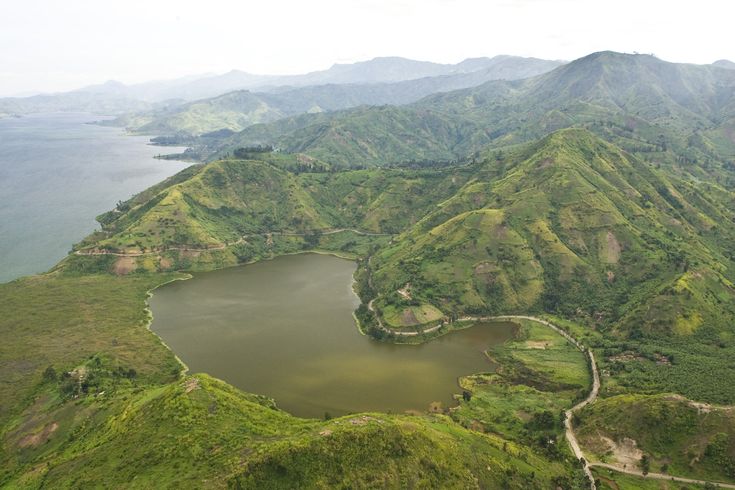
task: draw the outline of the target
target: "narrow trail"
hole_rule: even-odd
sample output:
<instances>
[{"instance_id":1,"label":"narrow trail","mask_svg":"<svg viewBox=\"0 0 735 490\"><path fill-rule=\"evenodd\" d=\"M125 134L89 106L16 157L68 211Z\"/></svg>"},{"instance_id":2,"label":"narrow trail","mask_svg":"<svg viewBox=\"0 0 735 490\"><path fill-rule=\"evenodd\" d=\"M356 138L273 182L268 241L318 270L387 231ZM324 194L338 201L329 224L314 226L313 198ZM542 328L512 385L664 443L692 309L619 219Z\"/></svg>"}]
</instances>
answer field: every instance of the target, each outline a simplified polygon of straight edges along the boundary
<instances>
[{"instance_id":1,"label":"narrow trail","mask_svg":"<svg viewBox=\"0 0 735 490\"><path fill-rule=\"evenodd\" d=\"M124 252L104 250L78 250L73 253L76 255L86 256L101 255L109 255L123 257L136 257L152 255L157 255L163 252L170 251L204 252L222 250L228 247L244 243L248 238L259 237L286 236L305 236L315 232L321 235L331 235L344 232L351 232L358 235L365 236L393 236L392 234L368 232L361 230L349 228L336 228L338 229L315 230L303 233L275 231L242 235L238 240L209 247L185 247L187 246L160 248L142 252Z\"/></svg>"},{"instance_id":2,"label":"narrow trail","mask_svg":"<svg viewBox=\"0 0 735 490\"><path fill-rule=\"evenodd\" d=\"M484 317L468 316L458 318L457 321L498 321L518 319L522 319L539 323L552 329L561 335L570 343L582 352L586 353L592 375L592 386L587 398L565 411L565 436L576 458L582 462L584 471L590 483L590 489L597 490L591 467L605 468L614 471L644 478L673 481L701 485L712 484L722 488L735 489L735 484L693 479L658 473L648 473L644 475L642 471L612 464L597 462L590 462L585 458L574 431L572 421L574 413L597 400L601 386L599 372L593 352L585 347L569 333L553 323L537 317L522 315L485 316ZM373 300L368 305L368 309L375 314L380 328L397 336L414 336L423 333L432 333L447 324L443 322L422 332L401 332L384 326L379 316L373 308Z\"/></svg>"},{"instance_id":3,"label":"narrow trail","mask_svg":"<svg viewBox=\"0 0 735 490\"><path fill-rule=\"evenodd\" d=\"M609 469L618 472L636 476L643 478L652 479L672 481L684 483L703 485L710 484L720 488L726 488L735 489L735 484L724 483L720 482L693 479L682 477L672 476L667 474L657 473L651 473L643 474L641 471L632 469L625 468L615 465L604 463L594 462L589 464L589 466Z\"/></svg>"},{"instance_id":4,"label":"narrow trail","mask_svg":"<svg viewBox=\"0 0 735 490\"><path fill-rule=\"evenodd\" d=\"M579 350L587 355L592 377L592 386L587 398L565 411L565 436L575 456L582 464L583 470L589 481L591 490L597 490L593 474L580 446L573 428L572 421L574 413L597 399L600 388L600 377L593 352L585 347L571 335L560 327L541 318L523 315L501 315L499 316L470 316L460 317L455 321L491 321L516 320L521 319L536 322L552 329L562 336ZM374 299L368 303L368 309L375 315L379 327L385 331L397 336L415 336L420 334L431 333L436 331L448 323L442 322L421 332L400 332L385 326L373 305Z\"/></svg>"},{"instance_id":5,"label":"narrow trail","mask_svg":"<svg viewBox=\"0 0 735 490\"><path fill-rule=\"evenodd\" d=\"M565 411L565 435L574 455L582 464L583 470L589 481L591 490L597 490L595 480L591 470L592 466L644 478L673 481L700 485L711 484L721 488L735 489L735 484L686 478L659 473L645 473L641 471L607 463L595 462L590 462L585 458L574 431L572 420L575 412L592 403L598 398L600 387L600 381L599 372L593 352L582 344L569 333L553 323L537 317L524 315L500 315L496 316L470 316L460 317L455 321L498 321L520 319L536 322L550 328L562 336L579 350L587 355L588 360L593 379L591 390L586 398L569 409ZM165 250L194 251L204 251L221 250L233 245L243 243L248 237L263 236L304 236L309 233L269 232L267 233L244 235L236 241L209 248L170 247ZM407 332L395 330L384 325L378 312L374 307L375 297L367 305L368 310L374 314L379 328L396 336L414 336L434 332L449 323L443 321L436 325L422 331ZM124 253L108 251L79 251L73 252L78 255L110 255L126 257L134 257L161 253L163 250ZM364 236L393 236L389 234L375 233L349 228L340 228L321 231L315 230L324 235L329 235L347 231ZM371 274L367 278L372 288Z\"/></svg>"}]
</instances>

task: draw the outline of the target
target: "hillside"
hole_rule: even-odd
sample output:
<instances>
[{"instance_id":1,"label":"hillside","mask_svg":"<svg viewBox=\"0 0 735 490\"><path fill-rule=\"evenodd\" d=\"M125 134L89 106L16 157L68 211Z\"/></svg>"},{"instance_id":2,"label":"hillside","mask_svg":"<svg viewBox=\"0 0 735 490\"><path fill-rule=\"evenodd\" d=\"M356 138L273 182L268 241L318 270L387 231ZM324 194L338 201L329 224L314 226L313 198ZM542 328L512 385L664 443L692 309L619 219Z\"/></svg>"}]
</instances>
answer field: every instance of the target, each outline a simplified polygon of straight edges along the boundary
<instances>
[{"instance_id":1,"label":"hillside","mask_svg":"<svg viewBox=\"0 0 735 490\"><path fill-rule=\"evenodd\" d=\"M619 320L642 300L641 295L658 294L652 285L673 282L682 277L715 275L723 249L708 252L699 235L710 230L715 223L732 216L724 206L706 209L710 216L671 196L671 183L638 160L582 130L562 130L504 160L505 174L490 182L475 178L375 256L371 264L374 288L381 294L381 301L393 302L402 299L395 291L409 283L414 301L426 301L448 314L484 313L489 314L542 310L562 312L569 316L580 311L605 323ZM670 310L669 315L687 315L686 311L696 311L712 324L722 311L716 304L705 308L704 302L696 307ZM674 316L636 328L674 330L678 317ZM618 328L633 328L624 322ZM645 315L636 315L638 323Z\"/></svg>"},{"instance_id":2,"label":"hillside","mask_svg":"<svg viewBox=\"0 0 735 490\"><path fill-rule=\"evenodd\" d=\"M408 160L422 160L432 153L435 159L463 158L489 145L499 147L533 140L557 129L582 125L629 151L675 163L704 163L719 171L735 156L735 144L731 137L735 108L735 72L712 66L667 63L651 56L601 52L581 58L540 76L517 82L492 81L477 87L429 96L413 104L395 109L388 118L383 108L359 109L337 112L328 117L305 116L250 128L222 142L221 147L229 150L254 143L269 143L288 151L302 151L343 165L356 163L376 165ZM410 145L408 151L394 145L384 146L383 132L389 132Z\"/></svg>"},{"instance_id":3,"label":"hillside","mask_svg":"<svg viewBox=\"0 0 735 490\"><path fill-rule=\"evenodd\" d=\"M662 394L653 396L623 395L605 399L581 412L576 422L582 442L596 460L620 464L628 464L635 467L643 455L647 456L650 471L667 473L695 478L708 477L714 480L728 482L735 482L735 414L731 408L694 403L679 396Z\"/></svg>"},{"instance_id":4,"label":"hillside","mask_svg":"<svg viewBox=\"0 0 735 490\"><path fill-rule=\"evenodd\" d=\"M444 171L422 171L397 170L386 172L367 170L344 172L319 172L318 161L297 155L259 154L260 160L224 160L186 170L166 183L140 195L116 210L101 216L102 232L91 236L77 247L83 250L93 248L134 252L161 251L183 246L196 249L217 248L234 243L233 249L256 249L257 236L280 232L297 233L340 228L352 228L375 233L395 233L416 222L435 204L437 198L448 197L467 179L467 172L460 169ZM315 165L317 171L309 171Z\"/></svg>"},{"instance_id":5,"label":"hillside","mask_svg":"<svg viewBox=\"0 0 735 490\"><path fill-rule=\"evenodd\" d=\"M361 78L354 76L355 82L350 83L326 77L330 83L296 88L289 86L272 88L267 91L253 92L243 90L232 92L216 97L145 112L125 115L109 123L147 134L178 134L197 135L225 128L236 132L254 124L270 122L292 115L334 111L360 106L402 105L417 101L427 95L481 85L487 81L500 79L513 80L538 74L559 65L553 61L543 64L541 60L519 59L512 57L498 57L491 59L480 59L466 60L450 72L443 68L434 75L394 82L374 81L368 76Z\"/></svg>"},{"instance_id":6,"label":"hillside","mask_svg":"<svg viewBox=\"0 0 735 490\"><path fill-rule=\"evenodd\" d=\"M726 362L735 316L731 251L734 230L720 224L732 222L732 193L716 185L691 182L636 157L584 130L571 128L503 153L492 151L472 164L421 170L409 169L321 170L318 162L302 155L262 153L248 161L228 159L196 167L99 218L104 230L87 238L62 266L67 269L141 271L214 268L311 248L370 258L358 272L358 289L365 305L370 301L382 321L394 328L411 330L435 325L441 318L531 312L557 314L602 334L588 340L604 353L600 361L616 371L615 381L605 388L611 394L632 389L676 391L700 399L722 402L735 400L731 384L714 385L704 382L717 369L722 377L735 380L735 372ZM620 368L612 360L622 352L637 352L632 359L642 359ZM375 318L363 310L361 318L373 335L382 335ZM659 355L677 359L663 371L653 362ZM127 257L104 256L104 252L126 252Z\"/></svg>"},{"instance_id":7,"label":"hillside","mask_svg":"<svg viewBox=\"0 0 735 490\"><path fill-rule=\"evenodd\" d=\"M381 486L389 489L407 486L458 488L525 488L531 483L539 488L548 488L554 481L568 481L569 474L562 464L544 459L505 440L464 429L442 416L391 416L383 414L362 414L325 421L298 419L275 408L271 400L246 394L206 375L195 375L156 389L121 391L115 395L83 397L77 404L91 417L85 422L69 417L69 406L57 404L50 410L35 405L30 408L33 425L59 427L35 441L26 436L29 426L11 428L3 442L22 447L14 462L18 465L34 463L4 484L26 488L88 486L182 488L252 488ZM64 444L63 436L71 432L75 435ZM64 451L55 451L62 443Z\"/></svg>"},{"instance_id":8,"label":"hillside","mask_svg":"<svg viewBox=\"0 0 735 490\"><path fill-rule=\"evenodd\" d=\"M62 94L46 95L36 95L29 97L18 97L0 98L0 114L19 115L48 112L87 112L104 115L112 115L135 111L141 111L151 109L152 105L134 98L116 94L103 94L92 92L77 91Z\"/></svg>"}]
</instances>

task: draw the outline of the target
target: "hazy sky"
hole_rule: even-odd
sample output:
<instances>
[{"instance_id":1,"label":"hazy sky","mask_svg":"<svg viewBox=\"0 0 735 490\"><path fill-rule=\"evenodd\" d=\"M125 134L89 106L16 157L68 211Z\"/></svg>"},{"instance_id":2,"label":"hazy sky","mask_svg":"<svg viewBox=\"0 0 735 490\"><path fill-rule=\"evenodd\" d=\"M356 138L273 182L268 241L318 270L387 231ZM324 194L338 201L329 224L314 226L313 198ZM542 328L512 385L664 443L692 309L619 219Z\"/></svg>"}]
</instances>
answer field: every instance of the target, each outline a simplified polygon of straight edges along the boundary
<instances>
[{"instance_id":1,"label":"hazy sky","mask_svg":"<svg viewBox=\"0 0 735 490\"><path fill-rule=\"evenodd\" d=\"M708 63L721 58L735 59L734 23L735 4L729 0L666 1L654 0L292 0L0 0L0 95L40 91L64 90L112 79L129 83L208 72L224 72L234 68L256 73L290 74L328 68L331 64L391 55L441 62L457 62L467 57L508 54L570 60L598 50L651 53L670 61Z\"/></svg>"}]
</instances>

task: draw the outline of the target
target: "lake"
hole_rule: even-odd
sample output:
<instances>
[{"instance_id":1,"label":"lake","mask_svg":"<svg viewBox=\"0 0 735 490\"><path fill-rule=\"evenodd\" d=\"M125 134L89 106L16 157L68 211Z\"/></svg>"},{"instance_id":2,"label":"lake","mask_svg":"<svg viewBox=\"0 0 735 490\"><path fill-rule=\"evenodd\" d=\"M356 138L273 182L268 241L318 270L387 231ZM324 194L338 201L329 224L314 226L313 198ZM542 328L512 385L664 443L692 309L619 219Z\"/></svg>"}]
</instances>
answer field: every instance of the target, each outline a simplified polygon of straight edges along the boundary
<instances>
[{"instance_id":1,"label":"lake","mask_svg":"<svg viewBox=\"0 0 735 490\"><path fill-rule=\"evenodd\" d=\"M46 271L68 253L72 245L97 228L96 216L115 207L117 200L124 200L187 167L189 163L153 159L158 153L174 153L182 149L154 147L148 144L148 137L126 135L121 129L85 124L106 117L86 114L55 113L0 119L0 282L5 282L20 276Z\"/></svg>"},{"instance_id":2,"label":"lake","mask_svg":"<svg viewBox=\"0 0 735 490\"><path fill-rule=\"evenodd\" d=\"M510 323L479 325L449 334L422 345L398 345L378 342L360 334L351 315L360 302L352 290L354 262L319 254L298 254L245 266L194 274L194 279L173 282L157 289L149 303L155 319L151 327L194 372L204 372L224 380L246 391L274 397L279 407L300 417L322 417L327 412L334 415L365 411L386 411L427 410L431 402L440 401L445 407L455 404L452 394L461 392L456 379L463 375L491 371L495 368L483 353L488 347L506 341L514 334L514 325Z\"/></svg>"}]
</instances>

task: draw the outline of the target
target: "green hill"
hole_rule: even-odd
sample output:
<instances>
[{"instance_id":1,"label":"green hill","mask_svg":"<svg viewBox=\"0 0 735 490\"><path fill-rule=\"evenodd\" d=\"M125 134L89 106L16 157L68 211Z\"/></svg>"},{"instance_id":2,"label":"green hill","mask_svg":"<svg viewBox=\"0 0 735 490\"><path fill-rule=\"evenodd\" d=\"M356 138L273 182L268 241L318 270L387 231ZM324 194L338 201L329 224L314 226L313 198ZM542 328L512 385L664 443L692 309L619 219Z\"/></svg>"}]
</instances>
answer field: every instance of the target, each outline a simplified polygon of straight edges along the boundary
<instances>
[{"instance_id":1,"label":"green hill","mask_svg":"<svg viewBox=\"0 0 735 490\"><path fill-rule=\"evenodd\" d=\"M602 326L620 321L617 330L642 329L650 333L660 328L668 333L685 332L684 324L695 312L710 325L727 326L734 312L706 299L708 292L693 293L699 287L732 298L727 279L721 276L712 284L697 286L709 276L717 277L723 248L708 249L700 235L711 230L715 223L732 216L724 207L708 209L710 217L683 199L674 198L672 184L645 164L583 130L563 130L508 157L505 174L491 181L473 178L453 196L375 255L371 263L373 286L380 295L379 304L400 305L405 299L395 291L410 283L413 301L431 304L449 315L492 314L531 311L553 311L567 316L586 315ZM656 308L662 315L643 314L660 301L667 303ZM658 289L666 285L672 288L665 298Z\"/></svg>"},{"instance_id":2,"label":"green hill","mask_svg":"<svg viewBox=\"0 0 735 490\"><path fill-rule=\"evenodd\" d=\"M452 423L444 416L391 416L383 414L358 414L324 422L295 418L275 408L271 400L246 394L206 375L195 375L163 387L111 397L105 394L78 400L76 418L86 411L87 421L70 418L68 405L60 405L56 410L42 411L35 404L32 422L40 427L59 427L29 438L29 426L10 428L4 443L21 448L16 460L17 464L32 462L32 466L4 483L25 488L73 488L102 485L119 488L289 488L346 488L377 486L384 488L426 487L463 488L550 488L555 481L568 481L568 472L561 463L553 463L498 437L479 434ZM62 431L74 435L62 442Z\"/></svg>"},{"instance_id":3,"label":"green hill","mask_svg":"<svg viewBox=\"0 0 735 490\"><path fill-rule=\"evenodd\" d=\"M102 216L103 231L87 238L61 267L68 271L151 272L184 269L210 269L313 248L354 257L368 257L358 270L358 288L364 304L372 303L380 320L364 310L360 318L372 334L382 336L379 321L396 328L427 328L443 320L470 315L547 312L578 322L599 334L588 340L603 353L601 362L617 372L608 392L672 390L696 398L720 402L735 400L731 386L701 382L717 369L725 379L735 379L735 371L727 364L735 315L731 254L733 194L713 183L698 183L646 162L582 129L568 129L501 153L490 151L471 164L430 169L377 169L334 171L303 155L263 153L260 161L224 160L193 168L122 205L121 209ZM640 352L639 359L676 358L665 373L654 362L632 362L623 368L608 359L628 351ZM83 255L107 250L140 254L136 256Z\"/></svg>"},{"instance_id":4,"label":"green hill","mask_svg":"<svg viewBox=\"0 0 735 490\"><path fill-rule=\"evenodd\" d=\"M731 482L735 481L735 413L732 408L720 407L692 402L679 396L662 394L653 396L623 395L602 400L580 412L576 422L581 443L596 460L620 464L628 464L632 469L640 465L640 460L644 455L648 458L651 472L664 472L672 475Z\"/></svg>"},{"instance_id":5,"label":"green hill","mask_svg":"<svg viewBox=\"0 0 735 490\"><path fill-rule=\"evenodd\" d=\"M719 169L735 156L735 144L730 135L735 114L735 72L717 67L669 63L651 56L601 52L571 62L543 75L517 82L493 81L477 87L429 96L413 104L398 108L363 108L316 116L302 116L248 129L220 143L224 151L254 143L269 143L288 151L301 151L341 165L367 164L378 165L400 161L433 159L440 160L463 158L489 145L498 147L533 140L564 127L584 126L629 151L671 162L687 164L705 162Z\"/></svg>"}]
</instances>

